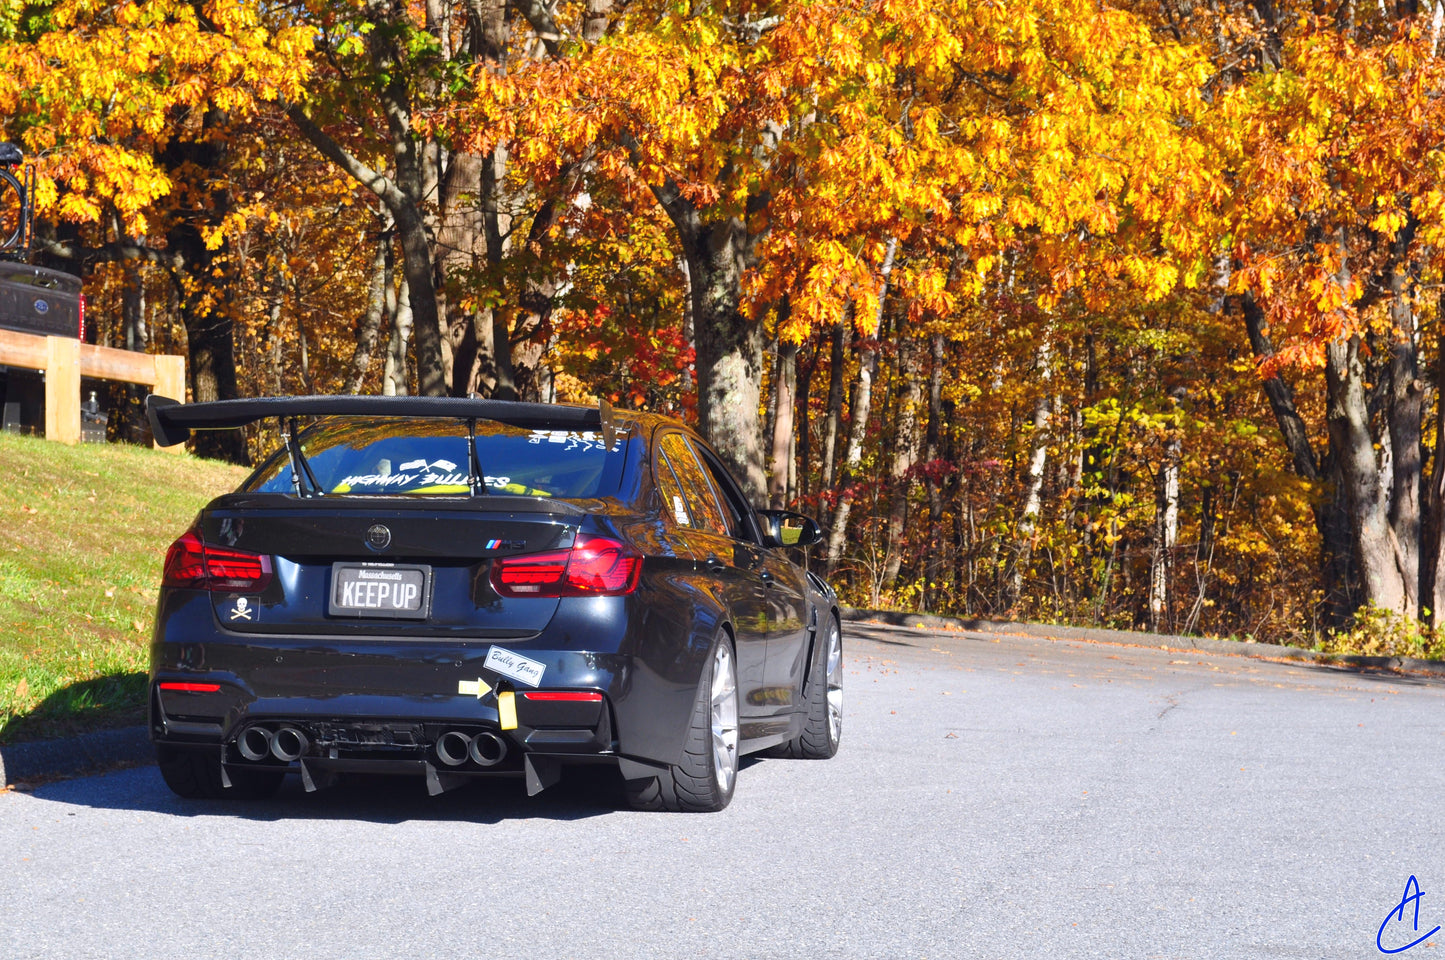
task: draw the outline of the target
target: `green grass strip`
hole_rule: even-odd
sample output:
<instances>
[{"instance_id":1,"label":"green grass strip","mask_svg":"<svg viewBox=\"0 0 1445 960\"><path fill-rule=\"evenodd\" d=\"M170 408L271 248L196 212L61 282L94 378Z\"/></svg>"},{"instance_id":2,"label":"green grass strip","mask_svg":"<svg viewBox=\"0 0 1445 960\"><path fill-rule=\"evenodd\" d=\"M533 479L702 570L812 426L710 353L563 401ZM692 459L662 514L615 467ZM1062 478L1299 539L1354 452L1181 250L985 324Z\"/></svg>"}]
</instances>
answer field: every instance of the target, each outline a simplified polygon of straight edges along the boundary
<instances>
[{"instance_id":1,"label":"green grass strip","mask_svg":"<svg viewBox=\"0 0 1445 960\"><path fill-rule=\"evenodd\" d=\"M143 722L148 651L164 552L210 498L235 487L248 473L244 468L125 445L65 445L0 432L0 743L64 736L100 728Z\"/></svg>"}]
</instances>

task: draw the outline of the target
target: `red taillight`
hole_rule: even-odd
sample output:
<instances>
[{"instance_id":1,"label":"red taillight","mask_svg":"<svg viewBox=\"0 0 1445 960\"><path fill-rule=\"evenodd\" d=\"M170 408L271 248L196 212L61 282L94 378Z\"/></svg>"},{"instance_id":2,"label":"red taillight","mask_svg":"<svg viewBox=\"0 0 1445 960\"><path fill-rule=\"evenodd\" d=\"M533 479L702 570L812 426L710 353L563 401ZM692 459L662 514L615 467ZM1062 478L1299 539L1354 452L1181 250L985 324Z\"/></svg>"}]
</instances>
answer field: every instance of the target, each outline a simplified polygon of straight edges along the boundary
<instances>
[{"instance_id":1,"label":"red taillight","mask_svg":"<svg viewBox=\"0 0 1445 960\"><path fill-rule=\"evenodd\" d=\"M79 295L78 306L78 339L84 342L86 329L85 324L86 300L83 293Z\"/></svg>"},{"instance_id":2,"label":"red taillight","mask_svg":"<svg viewBox=\"0 0 1445 960\"><path fill-rule=\"evenodd\" d=\"M520 694L526 699L532 701L575 702L601 702L602 694L597 692L575 691L531 691Z\"/></svg>"},{"instance_id":3,"label":"red taillight","mask_svg":"<svg viewBox=\"0 0 1445 960\"><path fill-rule=\"evenodd\" d=\"M571 549L497 559L493 564L491 581L498 594L509 597L614 596L629 594L636 588L643 559L622 543L610 538L578 535Z\"/></svg>"},{"instance_id":4,"label":"red taillight","mask_svg":"<svg viewBox=\"0 0 1445 960\"><path fill-rule=\"evenodd\" d=\"M219 692L221 688L219 684L184 682L161 682L158 687L164 691L170 691L200 693L210 693Z\"/></svg>"},{"instance_id":5,"label":"red taillight","mask_svg":"<svg viewBox=\"0 0 1445 960\"><path fill-rule=\"evenodd\" d=\"M165 562L163 586L231 592L259 592L269 584L272 574L270 557L203 543L195 531L187 531L169 548Z\"/></svg>"}]
</instances>

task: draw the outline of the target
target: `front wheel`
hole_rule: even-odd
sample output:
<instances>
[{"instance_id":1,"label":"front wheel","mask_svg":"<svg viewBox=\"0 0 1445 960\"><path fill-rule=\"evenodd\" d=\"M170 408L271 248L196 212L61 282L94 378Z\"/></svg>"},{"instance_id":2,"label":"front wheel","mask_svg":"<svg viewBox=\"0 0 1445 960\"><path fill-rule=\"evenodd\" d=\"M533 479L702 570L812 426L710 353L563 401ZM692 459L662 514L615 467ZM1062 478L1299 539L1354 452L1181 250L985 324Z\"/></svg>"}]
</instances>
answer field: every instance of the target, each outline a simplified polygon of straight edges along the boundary
<instances>
[{"instance_id":1,"label":"front wheel","mask_svg":"<svg viewBox=\"0 0 1445 960\"><path fill-rule=\"evenodd\" d=\"M657 777L626 782L628 800L633 809L680 812L715 812L725 808L733 796L738 765L738 695L735 660L730 638L723 634L716 642L707 672L699 683L682 759Z\"/></svg>"}]
</instances>

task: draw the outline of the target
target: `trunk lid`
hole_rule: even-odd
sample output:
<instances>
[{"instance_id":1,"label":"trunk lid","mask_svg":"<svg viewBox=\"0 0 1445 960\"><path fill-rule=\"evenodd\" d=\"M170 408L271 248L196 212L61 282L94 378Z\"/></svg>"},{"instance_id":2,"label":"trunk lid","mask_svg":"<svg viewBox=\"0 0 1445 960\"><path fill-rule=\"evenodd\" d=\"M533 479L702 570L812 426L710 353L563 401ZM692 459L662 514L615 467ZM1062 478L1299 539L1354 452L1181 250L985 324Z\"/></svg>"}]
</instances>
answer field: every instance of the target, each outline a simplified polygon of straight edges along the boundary
<instances>
[{"instance_id":1,"label":"trunk lid","mask_svg":"<svg viewBox=\"0 0 1445 960\"><path fill-rule=\"evenodd\" d=\"M435 497L295 498L273 494L240 494L219 498L201 514L198 531L205 543L269 557L270 580L258 592L213 592L212 601L218 621L230 631L259 634L314 634L428 638L483 639L530 636L545 628L560 603L556 597L501 597L491 586L491 567L496 558L566 548L572 543L585 512L564 501L506 495L468 499Z\"/></svg>"}]
</instances>

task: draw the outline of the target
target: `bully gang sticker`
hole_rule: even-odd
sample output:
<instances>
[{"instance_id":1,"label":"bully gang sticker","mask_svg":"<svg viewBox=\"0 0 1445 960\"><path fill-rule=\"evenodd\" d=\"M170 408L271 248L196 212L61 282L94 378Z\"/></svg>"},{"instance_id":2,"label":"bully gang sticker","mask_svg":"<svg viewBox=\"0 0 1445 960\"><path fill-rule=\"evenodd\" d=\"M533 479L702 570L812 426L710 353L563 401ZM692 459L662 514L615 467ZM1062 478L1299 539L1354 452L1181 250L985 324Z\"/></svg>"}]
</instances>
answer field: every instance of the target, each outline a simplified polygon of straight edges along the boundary
<instances>
[{"instance_id":1,"label":"bully gang sticker","mask_svg":"<svg viewBox=\"0 0 1445 960\"><path fill-rule=\"evenodd\" d=\"M545 671L545 665L494 645L490 650L484 662L484 668L489 669L501 675L532 687L538 687Z\"/></svg>"}]
</instances>

